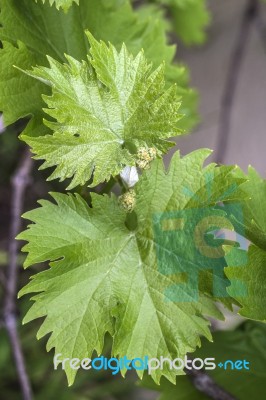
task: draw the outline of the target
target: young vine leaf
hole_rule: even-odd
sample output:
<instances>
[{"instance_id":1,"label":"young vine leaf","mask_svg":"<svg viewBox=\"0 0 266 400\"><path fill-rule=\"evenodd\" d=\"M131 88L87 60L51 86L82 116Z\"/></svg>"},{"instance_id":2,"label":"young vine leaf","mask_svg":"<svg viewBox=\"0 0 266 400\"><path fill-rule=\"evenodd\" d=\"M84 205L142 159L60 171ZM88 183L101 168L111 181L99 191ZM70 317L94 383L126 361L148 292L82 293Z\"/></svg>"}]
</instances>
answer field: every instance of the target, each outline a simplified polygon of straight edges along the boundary
<instances>
[{"instance_id":1,"label":"young vine leaf","mask_svg":"<svg viewBox=\"0 0 266 400\"><path fill-rule=\"evenodd\" d=\"M168 46L164 23L158 19L140 18L138 14L132 10L129 0L108 0L79 0L79 7L74 6L70 7L67 13L46 3L23 0L0 0L0 36L3 46L0 50L0 109L3 113L6 126L24 117L30 117L31 119L24 133L32 136L40 135L47 131L47 126L44 130L42 122L44 115L42 111L44 105L41 94L50 93L49 89L39 82L34 82L28 77L22 74L14 65L22 69L29 69L37 65L48 66L46 54L60 62L65 62L64 53L69 55L80 61L85 60L89 51L89 44L85 32L87 28L97 40L110 41L119 51L124 41L131 53L136 56L143 47L148 60L153 63L154 70L165 60L167 84L177 83L181 87L177 89L182 100L181 113L187 115L180 123L182 128L189 130L198 120L196 109L197 97L194 91L188 88L188 76L186 68L172 63L175 56L175 46Z\"/></svg>"},{"instance_id":2,"label":"young vine leaf","mask_svg":"<svg viewBox=\"0 0 266 400\"><path fill-rule=\"evenodd\" d=\"M58 9L62 8L64 11L68 11L68 10L72 5L73 3L77 3L75 4L79 5L79 0L49 0L50 7L51 6L55 4L57 9ZM41 0L44 4L46 0ZM36 2L40 0L35 0L34 0Z\"/></svg>"},{"instance_id":3,"label":"young vine leaf","mask_svg":"<svg viewBox=\"0 0 266 400\"><path fill-rule=\"evenodd\" d=\"M181 117L178 111L180 104L175 85L165 90L164 67L160 66L154 73L141 51L135 58L129 54L124 44L119 53L111 44L107 46L104 42L98 42L88 33L91 47L88 62L78 62L67 55L68 65L62 64L49 58L50 68L42 67L35 68L28 74L52 86L52 97L45 96L44 99L49 108L44 111L57 122L44 121L46 125L52 130L54 134L37 137L24 137L25 141L31 146L36 159L46 160L41 168L57 166L50 179L60 178L60 180L73 177L69 189L79 185L84 185L93 176L93 185L96 185L120 173L125 166L134 165L138 158L137 149L145 146L149 148L153 147L160 153L166 153L173 143L165 140L182 133L178 127L178 122Z\"/></svg>"},{"instance_id":4,"label":"young vine leaf","mask_svg":"<svg viewBox=\"0 0 266 400\"><path fill-rule=\"evenodd\" d=\"M118 199L114 196L92 194L92 208L78 195L52 193L55 203L48 201L40 201L40 207L23 215L33 223L18 238L28 242L23 250L28 253L25 267L47 261L51 261L49 269L35 275L28 285L21 290L20 296L30 293L35 293L33 305L23 321L28 322L40 317L46 317L38 333L38 339L50 333L47 349L55 348L55 352L62 354L61 358L70 357L82 358L91 356L94 350L101 354L106 331L113 336L112 353L117 356L132 358L145 356L156 357L183 358L187 352L193 352L200 343L200 335L211 339L209 323L204 316L222 318L208 284L208 276L211 272L207 270L196 301L174 301L167 289L180 283L180 271L169 275L160 269L156 250L160 244L154 230L154 215L198 207L207 207L220 201L222 195L225 201L243 196L238 187L244 181L235 177L234 167L216 167L213 163L203 169L202 165L210 151L199 150L183 158L176 152L166 172L162 160L155 160L150 170L146 170L135 187L135 207L133 213L127 213L120 205ZM184 274L186 271L186 256L184 245L171 250ZM177 371L171 371L166 364L164 370L153 371L152 377L158 383L162 374L174 383ZM69 383L73 383L76 371L65 365ZM197 274L200 268L196 257L191 274ZM197 200L188 196L185 187L197 195ZM182 294L184 290L181 285L174 287ZM237 187L234 193L229 191L233 183ZM221 279L219 285L226 285L225 280ZM143 372L138 371L140 378Z\"/></svg>"}]
</instances>

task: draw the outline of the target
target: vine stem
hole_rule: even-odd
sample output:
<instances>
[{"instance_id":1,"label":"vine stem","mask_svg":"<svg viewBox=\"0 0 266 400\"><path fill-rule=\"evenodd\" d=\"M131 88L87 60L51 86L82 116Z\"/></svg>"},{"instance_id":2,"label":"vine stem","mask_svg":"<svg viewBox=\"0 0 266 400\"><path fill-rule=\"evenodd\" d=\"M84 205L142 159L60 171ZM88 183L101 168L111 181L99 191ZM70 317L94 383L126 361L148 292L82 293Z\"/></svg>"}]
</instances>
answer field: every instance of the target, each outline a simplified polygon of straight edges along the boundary
<instances>
[{"instance_id":1,"label":"vine stem","mask_svg":"<svg viewBox=\"0 0 266 400\"><path fill-rule=\"evenodd\" d=\"M256 18L259 13L259 0L248 0L244 11L237 38L231 57L229 68L223 93L220 112L218 133L217 150L215 160L218 163L223 163L228 147L231 124L231 117L239 75L244 57L247 49L248 40L250 35L252 23Z\"/></svg>"},{"instance_id":2,"label":"vine stem","mask_svg":"<svg viewBox=\"0 0 266 400\"><path fill-rule=\"evenodd\" d=\"M186 373L191 380L193 384L196 389L210 397L211 399L216 400L237 400L236 398L226 391L221 387L215 383L213 379L203 371L193 369L191 370L186 369Z\"/></svg>"},{"instance_id":3,"label":"vine stem","mask_svg":"<svg viewBox=\"0 0 266 400\"><path fill-rule=\"evenodd\" d=\"M19 246L18 242L15 238L21 230L21 218L26 190L26 189L30 182L30 175L32 167L32 161L29 149L27 149L23 156L21 161L12 178L11 185L12 189L11 206L11 215L10 238L8 252L8 267L6 273L6 280L3 316L4 325L7 331L10 342L17 373L21 388L24 400L32 400L32 393L29 379L26 370L24 358L20 341L17 328L16 304L17 292L18 270L18 254Z\"/></svg>"}]
</instances>

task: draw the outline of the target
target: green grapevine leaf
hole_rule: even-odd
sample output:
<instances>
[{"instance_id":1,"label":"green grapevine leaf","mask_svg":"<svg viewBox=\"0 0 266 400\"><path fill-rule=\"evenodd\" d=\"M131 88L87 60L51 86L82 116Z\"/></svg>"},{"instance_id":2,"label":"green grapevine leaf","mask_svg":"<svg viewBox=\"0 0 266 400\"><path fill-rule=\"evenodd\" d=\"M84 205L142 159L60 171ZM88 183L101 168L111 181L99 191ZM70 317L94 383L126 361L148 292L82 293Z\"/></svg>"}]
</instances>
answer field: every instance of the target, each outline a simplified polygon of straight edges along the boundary
<instances>
[{"instance_id":1,"label":"green grapevine leaf","mask_svg":"<svg viewBox=\"0 0 266 400\"><path fill-rule=\"evenodd\" d=\"M108 46L103 42L98 42L88 33L91 46L89 64L85 62L81 63L68 56L69 65L63 65L50 58L50 69L44 67L36 68L29 74L51 85L53 89L52 97L44 97L49 108L45 112L58 122L44 121L53 131L53 135L23 138L31 147L37 158L46 160L42 168L58 165L50 179L59 178L63 180L74 176L69 188L84 184L91 178L92 172L94 185L109 179L111 175L116 176L127 165L133 165L138 158L137 149L143 146L148 147L154 147L159 153L165 153L173 144L165 139L181 134L177 123L180 118L178 97L175 85L164 91L164 70L163 65L153 72L141 51L134 59L128 52L124 45L119 53L112 45Z\"/></svg>"},{"instance_id":2,"label":"green grapevine leaf","mask_svg":"<svg viewBox=\"0 0 266 400\"><path fill-rule=\"evenodd\" d=\"M230 295L238 301L241 307L239 314L247 318L258 320L266 322L266 305L265 294L266 286L265 282L266 278L266 270L265 266L266 260L266 251L254 245L250 245L246 258L246 251L238 249L240 250L231 251L229 255L226 258L229 267L225 268L225 272L231 283L227 290Z\"/></svg>"},{"instance_id":3,"label":"green grapevine leaf","mask_svg":"<svg viewBox=\"0 0 266 400\"><path fill-rule=\"evenodd\" d=\"M265 202L266 194L266 183L252 167L249 167L248 176L247 175L248 180L242 187L248 196L241 206L241 210L236 210L232 204L232 218L238 223L239 232L244 232L246 238L247 238L253 243L263 249L266 249L266 212L265 214L266 206ZM245 177L243 173L241 177Z\"/></svg>"},{"instance_id":4,"label":"green grapevine leaf","mask_svg":"<svg viewBox=\"0 0 266 400\"><path fill-rule=\"evenodd\" d=\"M52 6L54 4L55 4L57 9L61 8L60 7L65 11L67 11L71 6L74 1L77 4L79 4L79 0L49 0L49 4ZM44 3L45 3L46 0L40 0ZM35 0L36 2L39 0Z\"/></svg>"},{"instance_id":5,"label":"green grapevine leaf","mask_svg":"<svg viewBox=\"0 0 266 400\"><path fill-rule=\"evenodd\" d=\"M28 50L22 42L18 42L18 47L15 47L8 42L4 42L3 47L0 51L0 56L1 60L0 65L0 94L1 110L4 111L4 115L5 125L8 125L20 118L25 117L31 114L37 116L33 122L32 120L32 125L41 126L42 124L40 111L43 106L43 103L39 93L46 93L47 91L46 87L38 82L33 82L30 78L23 76L20 71L12 67L14 66L6 67L10 64L20 65L21 68L27 68L31 65L35 65L38 59L34 53Z\"/></svg>"},{"instance_id":6,"label":"green grapevine leaf","mask_svg":"<svg viewBox=\"0 0 266 400\"><path fill-rule=\"evenodd\" d=\"M178 90L183 99L181 113L187 116L181 123L182 127L187 130L197 122L195 92L187 88L188 82L188 74L184 67L173 64L175 53L175 47L166 44L166 35L164 25L159 19L141 18L132 9L128 0L80 0L79 5L71 7L67 13L50 6L46 3L22 0L0 0L0 39L4 45L0 52L0 110L4 113L5 125L10 124L23 117L33 117L24 134L29 135L38 135L43 132L42 121L43 116L42 109L44 105L41 95L49 92L43 84L33 81L14 68L14 64L21 69L29 69L33 66L40 65L48 66L47 55L61 62L65 61L64 53L69 55L80 61L85 60L89 51L89 43L85 34L86 28L99 40L110 41L119 51L124 41L130 52L136 55L143 47L148 60L153 63L154 71L164 60L166 65L166 75L169 85L174 82L181 86Z\"/></svg>"},{"instance_id":7,"label":"green grapevine leaf","mask_svg":"<svg viewBox=\"0 0 266 400\"><path fill-rule=\"evenodd\" d=\"M177 301L172 298L173 292L167 290L174 285L176 293L186 296L185 289L180 283L180 270L169 274L161 270L157 253L163 246L154 229L154 220L158 214L190 209L194 207L208 207L220 201L238 198L241 194L238 186L244 181L235 177L233 167L216 167L213 163L203 169L202 164L210 151L201 150L182 158L176 152L166 172L162 160L155 160L150 170L145 172L135 187L136 207L130 215L121 207L117 198L92 194L92 208L78 195L52 193L55 203L40 200L41 207L23 215L32 222L25 232L19 235L19 239L27 241L24 251L29 252L24 267L46 261L51 261L49 269L35 275L29 284L20 292L20 296L29 293L39 293L33 296L34 304L25 318L25 322L41 317L46 317L38 333L39 338L51 333L47 346L48 350L53 348L64 357L89 358L94 350L101 354L106 331L113 336L113 355L131 358L147 356L154 357L184 357L187 352L193 352L200 343L201 334L211 340L209 324L204 315L223 318L216 306L206 278L199 287L197 300ZM185 259L189 254L184 253L184 244L175 249L176 264L181 266L181 276L185 271ZM166 365L164 370L153 371L153 379L158 383L162 374L174 383L177 371L170 371ZM69 383L73 382L76 371L65 365ZM195 258L191 275L196 275L200 268ZM231 184L236 185L236 191L230 192ZM225 281L221 278L218 285L226 285ZM206 271L205 278L213 273ZM188 190L196 195L188 196ZM213 274L219 273L214 267ZM143 372L138 371L141 378Z\"/></svg>"},{"instance_id":8,"label":"green grapevine leaf","mask_svg":"<svg viewBox=\"0 0 266 400\"><path fill-rule=\"evenodd\" d=\"M174 30L184 43L188 45L193 44L202 44L206 39L206 33L205 31L210 22L210 14L207 7L206 0L157 0L157 3L161 3L167 5L169 8L173 26Z\"/></svg>"},{"instance_id":9,"label":"green grapevine leaf","mask_svg":"<svg viewBox=\"0 0 266 400\"><path fill-rule=\"evenodd\" d=\"M209 25L210 19L210 15L207 9L206 2L205 0L195 0L190 3L184 8L179 7L174 5L170 7L172 12L174 29L184 42L186 44L202 44L206 39L206 33L205 28Z\"/></svg>"},{"instance_id":10,"label":"green grapevine leaf","mask_svg":"<svg viewBox=\"0 0 266 400\"><path fill-rule=\"evenodd\" d=\"M240 303L242 307L238 313L248 318L266 321L266 302L265 298L266 282L266 203L266 181L261 178L253 168L249 168L248 181L242 187L244 191L248 194L248 199L242 202L242 208L241 213L237 212L232 204L232 218L237 221L236 228L253 243L249 247L247 256L245 250L237 249L233 251L226 257L229 267L225 270L227 276L231 282L231 286L228 288L228 292Z\"/></svg>"}]
</instances>

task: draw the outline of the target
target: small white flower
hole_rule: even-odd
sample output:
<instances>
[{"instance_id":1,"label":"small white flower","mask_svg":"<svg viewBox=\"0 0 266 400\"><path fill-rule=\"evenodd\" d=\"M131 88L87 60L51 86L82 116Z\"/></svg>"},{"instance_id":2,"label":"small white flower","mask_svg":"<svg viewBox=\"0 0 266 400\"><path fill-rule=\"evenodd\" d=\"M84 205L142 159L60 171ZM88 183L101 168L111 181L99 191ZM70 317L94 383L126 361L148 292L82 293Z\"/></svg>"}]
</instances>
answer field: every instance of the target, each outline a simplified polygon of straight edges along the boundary
<instances>
[{"instance_id":1,"label":"small white flower","mask_svg":"<svg viewBox=\"0 0 266 400\"><path fill-rule=\"evenodd\" d=\"M129 188L133 187L138 181L139 179L137 170L135 166L131 167L130 166L126 166L122 171L120 174L120 176L123 181L128 187Z\"/></svg>"}]
</instances>

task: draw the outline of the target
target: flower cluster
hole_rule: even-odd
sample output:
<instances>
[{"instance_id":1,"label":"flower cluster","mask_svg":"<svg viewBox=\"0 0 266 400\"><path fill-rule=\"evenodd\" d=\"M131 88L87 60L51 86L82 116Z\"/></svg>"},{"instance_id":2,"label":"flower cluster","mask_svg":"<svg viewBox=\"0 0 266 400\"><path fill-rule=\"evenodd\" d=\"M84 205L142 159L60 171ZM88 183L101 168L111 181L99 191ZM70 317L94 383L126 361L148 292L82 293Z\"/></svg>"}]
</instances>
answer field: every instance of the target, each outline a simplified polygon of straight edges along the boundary
<instances>
[{"instance_id":1,"label":"flower cluster","mask_svg":"<svg viewBox=\"0 0 266 400\"><path fill-rule=\"evenodd\" d=\"M130 212L134 209L136 201L136 194L134 190L135 189L129 189L128 191L119 197L119 203L126 211Z\"/></svg>"},{"instance_id":2,"label":"flower cluster","mask_svg":"<svg viewBox=\"0 0 266 400\"><path fill-rule=\"evenodd\" d=\"M156 158L157 152L155 148L153 147L150 148L140 147L137 154L138 157L137 162L137 166L142 169L147 169L150 167L150 163Z\"/></svg>"}]
</instances>

